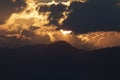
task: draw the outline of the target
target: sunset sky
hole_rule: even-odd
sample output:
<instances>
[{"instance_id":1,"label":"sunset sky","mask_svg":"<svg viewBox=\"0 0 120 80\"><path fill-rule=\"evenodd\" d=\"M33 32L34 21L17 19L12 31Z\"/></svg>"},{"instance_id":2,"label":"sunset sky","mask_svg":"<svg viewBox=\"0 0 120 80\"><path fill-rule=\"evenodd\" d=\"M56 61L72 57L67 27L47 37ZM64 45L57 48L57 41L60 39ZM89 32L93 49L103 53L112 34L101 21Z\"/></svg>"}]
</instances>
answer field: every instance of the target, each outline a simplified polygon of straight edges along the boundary
<instances>
[{"instance_id":1,"label":"sunset sky","mask_svg":"<svg viewBox=\"0 0 120 80\"><path fill-rule=\"evenodd\" d=\"M120 19L120 9L118 3L119 5L119 0L88 0L87 2L82 4L78 2L77 4L77 2L72 4L70 9L73 11L68 18L64 21L64 25L68 27L70 27L70 29L72 29L78 32L94 31L99 30L108 30L112 31L113 30L118 30L119 32L120 28L120 21L119 23ZM0 23L3 23L13 12L17 12L21 10L20 6L21 7L25 6L25 0L17 0L14 2L13 2L14 0L1 0L0 5ZM49 2L52 0L36 0L38 1L45 2ZM54 0L57 1L68 1L66 0ZM75 0L73 1L77 1L79 0Z\"/></svg>"},{"instance_id":2,"label":"sunset sky","mask_svg":"<svg viewBox=\"0 0 120 80\"><path fill-rule=\"evenodd\" d=\"M48 44L52 42L61 41L61 40L65 41L78 48L82 48L86 47L91 48L91 45L96 48L118 46L120 45L120 11L119 0L69 0L71 1L65 0L54 0L56 1L50 0L1 0L0 5L0 37L0 41L1 46L14 46L21 45L21 46L25 45L42 44L40 43ZM10 44L13 43L12 45Z\"/></svg>"}]
</instances>

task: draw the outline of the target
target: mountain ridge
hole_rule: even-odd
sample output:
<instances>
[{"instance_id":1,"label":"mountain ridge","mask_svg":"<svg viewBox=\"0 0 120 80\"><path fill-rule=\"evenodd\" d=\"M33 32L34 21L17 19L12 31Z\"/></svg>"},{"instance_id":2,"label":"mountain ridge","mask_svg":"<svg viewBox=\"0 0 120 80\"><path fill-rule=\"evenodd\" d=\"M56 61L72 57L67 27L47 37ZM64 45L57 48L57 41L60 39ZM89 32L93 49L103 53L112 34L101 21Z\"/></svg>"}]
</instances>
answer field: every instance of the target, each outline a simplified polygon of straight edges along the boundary
<instances>
[{"instance_id":1,"label":"mountain ridge","mask_svg":"<svg viewBox=\"0 0 120 80\"><path fill-rule=\"evenodd\" d=\"M41 80L39 79L44 80L68 80L103 80L118 80L120 79L119 75L120 69L120 47L109 48L92 51L87 51L76 49L67 43L62 42L58 42L50 45L41 45L30 46L18 48L11 49L7 48L1 48L0 51L0 73L1 73L0 77L4 76L4 80L6 80L10 79L9 76L11 76L12 80L16 80L16 76L18 80ZM64 47L62 46L65 45Z\"/></svg>"}]
</instances>

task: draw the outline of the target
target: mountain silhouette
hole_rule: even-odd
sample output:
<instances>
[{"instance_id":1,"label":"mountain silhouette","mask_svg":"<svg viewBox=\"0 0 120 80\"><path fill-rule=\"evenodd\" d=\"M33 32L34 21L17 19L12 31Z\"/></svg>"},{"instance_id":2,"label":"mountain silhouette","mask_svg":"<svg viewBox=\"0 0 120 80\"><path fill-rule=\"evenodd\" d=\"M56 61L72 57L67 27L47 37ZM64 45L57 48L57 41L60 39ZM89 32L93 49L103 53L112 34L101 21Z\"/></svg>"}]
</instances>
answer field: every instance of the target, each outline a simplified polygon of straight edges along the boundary
<instances>
[{"instance_id":1,"label":"mountain silhouette","mask_svg":"<svg viewBox=\"0 0 120 80\"><path fill-rule=\"evenodd\" d=\"M12 79L13 80L57 80L118 80L120 79L119 75L120 69L120 47L108 48L92 51L88 51L80 50L75 48L69 44L63 41L59 41L61 42L56 42L49 45L42 45L26 46L18 48L0 48L0 73L1 78L4 77L4 80Z\"/></svg>"},{"instance_id":2,"label":"mountain silhouette","mask_svg":"<svg viewBox=\"0 0 120 80\"><path fill-rule=\"evenodd\" d=\"M69 48L73 48L70 44L64 41L61 41L53 43L48 46L50 48L58 48L62 49Z\"/></svg>"}]
</instances>

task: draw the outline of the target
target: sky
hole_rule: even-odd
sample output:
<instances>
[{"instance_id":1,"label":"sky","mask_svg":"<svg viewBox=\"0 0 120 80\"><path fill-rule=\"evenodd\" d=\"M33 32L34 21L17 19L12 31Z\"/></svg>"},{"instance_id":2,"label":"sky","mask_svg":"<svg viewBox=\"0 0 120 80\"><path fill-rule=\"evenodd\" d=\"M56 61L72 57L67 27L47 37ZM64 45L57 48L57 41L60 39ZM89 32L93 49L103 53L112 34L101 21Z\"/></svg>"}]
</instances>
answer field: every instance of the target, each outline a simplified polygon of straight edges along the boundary
<instances>
[{"instance_id":1,"label":"sky","mask_svg":"<svg viewBox=\"0 0 120 80\"><path fill-rule=\"evenodd\" d=\"M19 7L20 9L20 7L25 5L23 1L19 0L16 1L18 2L14 3L13 4L12 0L1 0L0 3L0 23L2 23L8 18L9 18L12 13L16 11L16 7Z\"/></svg>"},{"instance_id":2,"label":"sky","mask_svg":"<svg viewBox=\"0 0 120 80\"><path fill-rule=\"evenodd\" d=\"M38 0L1 0L0 5L0 46L6 46L29 45L34 45L38 44L43 43L47 44L52 42L57 41L63 40L78 48L86 48L90 49L95 47L97 48L102 47L119 46L120 44L120 33L119 35L120 27L120 11L119 0L89 0L85 2L79 0L68 3L63 1L68 1L66 0L61 0L62 4L59 2L60 0L56 0L57 2L58 3L50 2L48 1L50 0L45 0L38 2Z\"/></svg>"},{"instance_id":3,"label":"sky","mask_svg":"<svg viewBox=\"0 0 120 80\"><path fill-rule=\"evenodd\" d=\"M99 31L107 31L105 30L110 31L115 30L119 31L120 29L120 21L119 23L120 19L120 9L118 5L117 5L119 0L118 1L116 0L88 0L87 2L82 4L77 2L72 3L70 7L69 8L70 11L72 11L69 15L69 16L63 23L63 25L79 33L80 32ZM25 6L25 4L24 0L16 0L16 2L14 2L11 0L1 0L0 5L0 23L6 22L4 21L8 18L9 18L10 15L14 12L20 11L21 10L20 7ZM41 2L48 2L51 0L41 0ZM57 1L68 1L66 0L54 0Z\"/></svg>"}]
</instances>

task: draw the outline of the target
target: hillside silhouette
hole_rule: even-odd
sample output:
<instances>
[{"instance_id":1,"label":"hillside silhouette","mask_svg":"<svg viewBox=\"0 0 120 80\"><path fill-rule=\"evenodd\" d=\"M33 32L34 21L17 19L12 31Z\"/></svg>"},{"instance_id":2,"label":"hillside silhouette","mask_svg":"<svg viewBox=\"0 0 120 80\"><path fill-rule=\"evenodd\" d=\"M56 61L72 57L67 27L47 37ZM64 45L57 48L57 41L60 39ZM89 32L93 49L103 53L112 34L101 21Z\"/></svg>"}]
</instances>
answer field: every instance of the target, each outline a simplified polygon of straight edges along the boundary
<instances>
[{"instance_id":1,"label":"hillside silhouette","mask_svg":"<svg viewBox=\"0 0 120 80\"><path fill-rule=\"evenodd\" d=\"M99 50L91 51L86 51L77 49L73 47L69 44L63 41L61 41L59 42L53 43L49 45L42 45L28 46L17 48L1 48L0 51L0 76L4 78L4 79L1 80L6 80L10 79L15 80L119 80L120 64L120 47L108 48Z\"/></svg>"}]
</instances>

